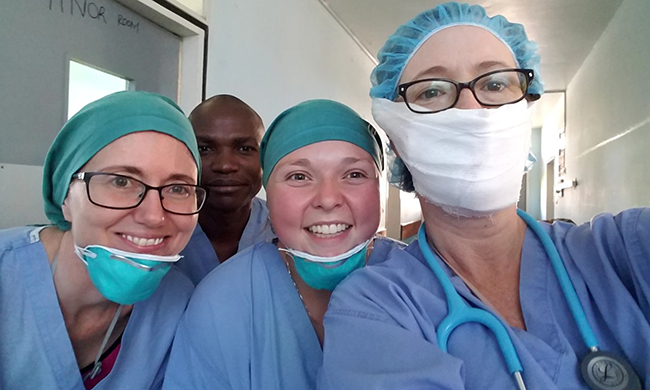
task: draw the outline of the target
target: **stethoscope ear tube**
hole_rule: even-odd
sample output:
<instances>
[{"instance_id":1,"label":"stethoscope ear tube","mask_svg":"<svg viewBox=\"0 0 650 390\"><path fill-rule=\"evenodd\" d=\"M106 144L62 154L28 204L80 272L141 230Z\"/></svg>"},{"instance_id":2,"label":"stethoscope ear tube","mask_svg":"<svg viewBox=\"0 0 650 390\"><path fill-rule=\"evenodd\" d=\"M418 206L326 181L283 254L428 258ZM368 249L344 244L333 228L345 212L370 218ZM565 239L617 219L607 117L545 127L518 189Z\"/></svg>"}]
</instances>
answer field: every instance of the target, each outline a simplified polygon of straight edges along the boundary
<instances>
[{"instance_id":1,"label":"stethoscope ear tube","mask_svg":"<svg viewBox=\"0 0 650 390\"><path fill-rule=\"evenodd\" d=\"M517 208L517 214L528 226L536 235L541 242L550 260L559 281L559 283L574 319L578 326L581 336L587 347L591 350L598 349L598 343L588 322L585 314L566 269L556 248L549 235L532 216Z\"/></svg>"},{"instance_id":2,"label":"stethoscope ear tube","mask_svg":"<svg viewBox=\"0 0 650 390\"><path fill-rule=\"evenodd\" d=\"M467 322L477 322L487 327L494 334L507 366L510 373L514 375L520 390L526 390L521 375L523 369L511 339L506 328L496 316L489 312L481 309L471 307L465 303L453 286L450 279L446 275L433 252L429 247L426 238L425 224L421 224L418 234L418 241L421 251L430 267L439 281L445 293L448 307L448 314L439 325L436 332L438 345L441 350L447 352L448 339L455 328Z\"/></svg>"}]
</instances>

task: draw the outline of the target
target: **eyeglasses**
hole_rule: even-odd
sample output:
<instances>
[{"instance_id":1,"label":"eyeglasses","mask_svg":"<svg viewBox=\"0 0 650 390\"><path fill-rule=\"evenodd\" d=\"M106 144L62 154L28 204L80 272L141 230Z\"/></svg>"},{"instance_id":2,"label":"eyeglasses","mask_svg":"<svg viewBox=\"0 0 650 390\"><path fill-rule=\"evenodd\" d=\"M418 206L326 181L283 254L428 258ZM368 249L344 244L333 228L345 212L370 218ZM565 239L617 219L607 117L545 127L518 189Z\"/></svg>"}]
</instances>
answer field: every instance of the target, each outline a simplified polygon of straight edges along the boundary
<instances>
[{"instance_id":1,"label":"eyeglasses","mask_svg":"<svg viewBox=\"0 0 650 390\"><path fill-rule=\"evenodd\" d=\"M471 81L465 83L443 78L431 78L412 81L398 86L398 92L403 98L407 106L412 112L425 114L440 112L456 105L462 89L469 88L477 101L484 106L500 106L517 102L526 97L528 88L534 77L533 69L504 69L489 72L479 76Z\"/></svg>"},{"instance_id":2,"label":"eyeglasses","mask_svg":"<svg viewBox=\"0 0 650 390\"><path fill-rule=\"evenodd\" d=\"M190 215L198 213L202 207L208 194L208 189L195 185L180 183L175 183L157 187L150 186L139 180L128 176L101 172L81 172L73 175L74 179L83 180L86 184L87 194L90 202L98 206L111 209L129 209L139 207L149 190L156 190L159 194L162 208L167 212L180 215Z\"/></svg>"}]
</instances>

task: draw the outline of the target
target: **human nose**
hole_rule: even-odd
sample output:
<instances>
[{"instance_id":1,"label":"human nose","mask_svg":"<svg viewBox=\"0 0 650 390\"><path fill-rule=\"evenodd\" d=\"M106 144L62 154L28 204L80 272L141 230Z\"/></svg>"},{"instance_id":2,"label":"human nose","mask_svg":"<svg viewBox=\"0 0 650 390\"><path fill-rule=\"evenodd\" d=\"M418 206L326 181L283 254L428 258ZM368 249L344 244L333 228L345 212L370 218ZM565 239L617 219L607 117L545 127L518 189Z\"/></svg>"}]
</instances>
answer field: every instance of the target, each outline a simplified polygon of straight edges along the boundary
<instances>
[{"instance_id":1,"label":"human nose","mask_svg":"<svg viewBox=\"0 0 650 390\"><path fill-rule=\"evenodd\" d=\"M235 157L228 152L220 152L215 154L211 163L211 168L213 172L228 173L237 171L238 167Z\"/></svg>"},{"instance_id":2,"label":"human nose","mask_svg":"<svg viewBox=\"0 0 650 390\"><path fill-rule=\"evenodd\" d=\"M341 205L344 199L342 190L339 184L334 180L324 180L318 187L314 206L326 210L331 210Z\"/></svg>"},{"instance_id":3,"label":"human nose","mask_svg":"<svg viewBox=\"0 0 650 390\"><path fill-rule=\"evenodd\" d=\"M152 189L146 192L142 201L139 206L134 209L135 217L136 222L152 227L160 226L164 221L166 212L162 207L162 201L160 192Z\"/></svg>"},{"instance_id":4,"label":"human nose","mask_svg":"<svg viewBox=\"0 0 650 390\"><path fill-rule=\"evenodd\" d=\"M469 87L465 87L460 90L458 99L454 107L460 109L478 109L483 107L477 100L472 92Z\"/></svg>"}]
</instances>

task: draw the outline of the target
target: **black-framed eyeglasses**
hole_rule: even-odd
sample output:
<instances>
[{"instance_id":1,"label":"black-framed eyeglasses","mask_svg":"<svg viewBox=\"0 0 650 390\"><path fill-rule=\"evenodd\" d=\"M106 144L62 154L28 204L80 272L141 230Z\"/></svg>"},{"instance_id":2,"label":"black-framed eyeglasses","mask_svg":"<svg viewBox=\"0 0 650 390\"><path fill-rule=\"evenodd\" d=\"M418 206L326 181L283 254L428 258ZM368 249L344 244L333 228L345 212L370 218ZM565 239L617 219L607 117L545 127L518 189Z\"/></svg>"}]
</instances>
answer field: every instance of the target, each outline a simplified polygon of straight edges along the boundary
<instances>
[{"instance_id":1,"label":"black-framed eyeglasses","mask_svg":"<svg viewBox=\"0 0 650 390\"><path fill-rule=\"evenodd\" d=\"M430 78L412 81L398 85L398 92L409 109L414 112L423 114L439 112L454 107L458 101L461 91L467 87L481 105L493 107L519 102L526 97L529 86L534 77L534 72L530 69L500 69L483 74L468 82L458 82L454 80L442 78Z\"/></svg>"},{"instance_id":2,"label":"black-framed eyeglasses","mask_svg":"<svg viewBox=\"0 0 650 390\"><path fill-rule=\"evenodd\" d=\"M202 207L208 194L208 189L196 185L181 183L174 183L157 187L151 186L137 179L124 175L101 172L80 172L73 175L73 179L79 179L86 183L87 194L90 202L98 206L110 209L129 209L139 207L149 190L156 190L159 194L162 208L167 212L180 215L190 215L198 213Z\"/></svg>"}]
</instances>

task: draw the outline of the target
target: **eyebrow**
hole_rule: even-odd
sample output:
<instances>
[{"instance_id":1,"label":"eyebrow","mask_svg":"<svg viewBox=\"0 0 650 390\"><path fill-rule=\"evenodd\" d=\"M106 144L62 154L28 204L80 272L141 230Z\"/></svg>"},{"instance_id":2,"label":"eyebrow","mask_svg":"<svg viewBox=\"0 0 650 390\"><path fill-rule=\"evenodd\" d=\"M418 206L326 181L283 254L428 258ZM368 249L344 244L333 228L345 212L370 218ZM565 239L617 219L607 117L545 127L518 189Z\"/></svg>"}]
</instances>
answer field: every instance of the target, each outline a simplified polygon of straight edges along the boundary
<instances>
[{"instance_id":1,"label":"eyebrow","mask_svg":"<svg viewBox=\"0 0 650 390\"><path fill-rule=\"evenodd\" d=\"M237 137L230 139L225 140L227 144L232 144L239 145L247 143L259 144L257 138L252 136L247 136L245 137ZM197 143L206 144L216 144L220 142L215 141L212 137L203 135L196 135Z\"/></svg>"},{"instance_id":2,"label":"eyebrow","mask_svg":"<svg viewBox=\"0 0 650 390\"><path fill-rule=\"evenodd\" d=\"M165 181L165 182L172 181L181 180L187 182L187 184L197 184L196 179L184 174L173 174L168 177Z\"/></svg>"},{"instance_id":3,"label":"eyebrow","mask_svg":"<svg viewBox=\"0 0 650 390\"><path fill-rule=\"evenodd\" d=\"M256 138L252 137L237 137L232 140L232 143L236 144L240 144L251 143L257 144L257 142Z\"/></svg>"},{"instance_id":4,"label":"eyebrow","mask_svg":"<svg viewBox=\"0 0 650 390\"><path fill-rule=\"evenodd\" d=\"M485 61L479 64L476 68L476 69L480 70L494 68L492 67L498 66L502 67L504 69L511 68L512 66L501 61L492 60L494 61Z\"/></svg>"},{"instance_id":5,"label":"eyebrow","mask_svg":"<svg viewBox=\"0 0 650 390\"><path fill-rule=\"evenodd\" d=\"M115 173L112 171L122 171L131 174L139 175L141 176L143 175L142 170L136 167L132 166L121 165L117 165L115 166L111 166L102 168L101 171L104 172L108 171L108 173Z\"/></svg>"},{"instance_id":6,"label":"eyebrow","mask_svg":"<svg viewBox=\"0 0 650 390\"><path fill-rule=\"evenodd\" d=\"M205 136L201 135L196 135L197 142L210 143L212 141L210 137Z\"/></svg>"},{"instance_id":7,"label":"eyebrow","mask_svg":"<svg viewBox=\"0 0 650 390\"><path fill-rule=\"evenodd\" d=\"M338 165L349 165L361 162L371 164L373 163L363 158L353 157L345 157ZM308 159L298 159L286 165L294 166L309 167L313 165Z\"/></svg>"},{"instance_id":8,"label":"eyebrow","mask_svg":"<svg viewBox=\"0 0 650 390\"><path fill-rule=\"evenodd\" d=\"M342 164L352 164L360 162L370 162L366 160L361 158L353 157L347 157L343 159Z\"/></svg>"},{"instance_id":9,"label":"eyebrow","mask_svg":"<svg viewBox=\"0 0 650 390\"><path fill-rule=\"evenodd\" d=\"M476 70L481 71L496 67L501 67L504 69L508 69L512 67L511 65L506 63L502 61L494 60L480 62L475 68ZM412 81L420 79L424 75L435 73L443 73L441 74L449 73L450 69L442 65L438 65L424 70L415 75Z\"/></svg>"},{"instance_id":10,"label":"eyebrow","mask_svg":"<svg viewBox=\"0 0 650 390\"><path fill-rule=\"evenodd\" d=\"M136 175L140 177L144 176L143 171L137 167L131 166L109 166L101 169L102 172L113 173L116 171L120 171L125 172L129 174ZM196 178L183 174L179 173L174 173L165 178L164 182L167 182L177 180L181 180L185 181L189 183L196 183Z\"/></svg>"},{"instance_id":11,"label":"eyebrow","mask_svg":"<svg viewBox=\"0 0 650 390\"><path fill-rule=\"evenodd\" d=\"M308 167L312 165L308 159L306 159L302 158L304 159L299 159L294 161L287 165L295 166Z\"/></svg>"},{"instance_id":12,"label":"eyebrow","mask_svg":"<svg viewBox=\"0 0 650 390\"><path fill-rule=\"evenodd\" d=\"M423 75L431 73L443 73L448 72L448 68L444 67L445 66L437 65L439 66L434 66L430 68L424 70L418 73L413 77L412 81L420 79Z\"/></svg>"}]
</instances>

